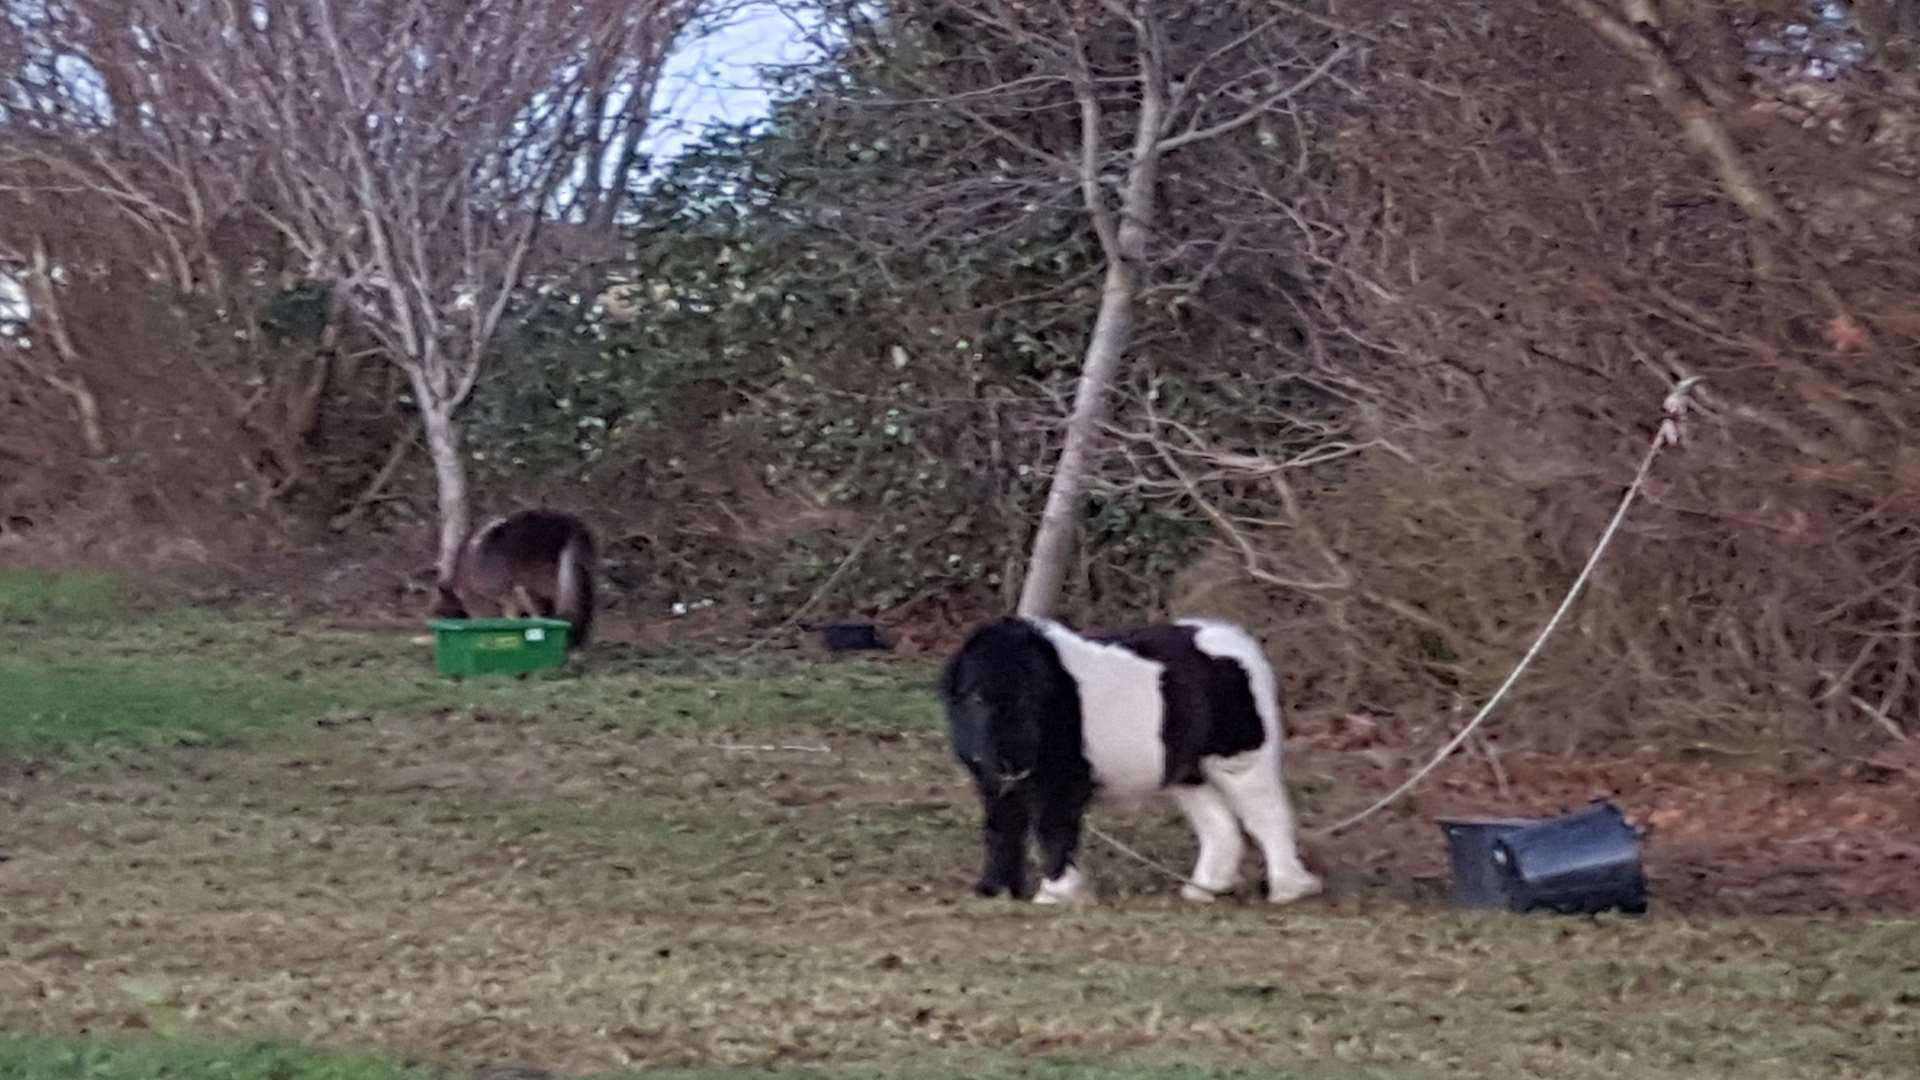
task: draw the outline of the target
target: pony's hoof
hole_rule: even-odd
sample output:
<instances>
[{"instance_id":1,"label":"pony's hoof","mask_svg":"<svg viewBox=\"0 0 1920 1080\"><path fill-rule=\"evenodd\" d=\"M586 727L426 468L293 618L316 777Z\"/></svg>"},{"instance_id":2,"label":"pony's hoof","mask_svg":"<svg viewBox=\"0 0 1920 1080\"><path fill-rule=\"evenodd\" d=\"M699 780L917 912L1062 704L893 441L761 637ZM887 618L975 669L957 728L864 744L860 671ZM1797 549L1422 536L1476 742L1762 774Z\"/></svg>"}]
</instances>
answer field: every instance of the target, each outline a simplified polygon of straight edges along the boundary
<instances>
[{"instance_id":1,"label":"pony's hoof","mask_svg":"<svg viewBox=\"0 0 1920 1080\"><path fill-rule=\"evenodd\" d=\"M1207 883L1197 875L1188 879L1183 883L1180 894L1186 900L1201 903L1212 902L1234 891L1241 882L1237 873L1218 883Z\"/></svg>"},{"instance_id":2,"label":"pony's hoof","mask_svg":"<svg viewBox=\"0 0 1920 1080\"><path fill-rule=\"evenodd\" d=\"M1003 895L1010 899L1020 899L1027 895L1028 887L1025 881L1005 881L983 878L974 883L971 890L975 896L982 898L995 898Z\"/></svg>"},{"instance_id":3,"label":"pony's hoof","mask_svg":"<svg viewBox=\"0 0 1920 1080\"><path fill-rule=\"evenodd\" d=\"M1271 883L1269 889L1269 902L1276 904L1286 904L1322 892L1325 886L1319 877L1310 873L1302 873L1301 875Z\"/></svg>"},{"instance_id":4,"label":"pony's hoof","mask_svg":"<svg viewBox=\"0 0 1920 1080\"><path fill-rule=\"evenodd\" d=\"M1082 873L1075 867L1070 867L1057 878L1043 880L1034 898L1034 903L1047 906L1066 905L1085 905L1094 903L1095 899Z\"/></svg>"}]
</instances>

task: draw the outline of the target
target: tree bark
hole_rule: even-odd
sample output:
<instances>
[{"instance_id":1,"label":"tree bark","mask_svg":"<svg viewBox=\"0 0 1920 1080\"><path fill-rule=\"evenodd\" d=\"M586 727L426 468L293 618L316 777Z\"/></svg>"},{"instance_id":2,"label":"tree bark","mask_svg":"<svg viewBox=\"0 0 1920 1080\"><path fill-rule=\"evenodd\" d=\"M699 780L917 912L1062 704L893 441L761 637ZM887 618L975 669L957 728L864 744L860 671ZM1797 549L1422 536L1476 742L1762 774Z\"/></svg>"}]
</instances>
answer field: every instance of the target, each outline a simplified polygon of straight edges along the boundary
<instances>
[{"instance_id":1,"label":"tree bark","mask_svg":"<svg viewBox=\"0 0 1920 1080\"><path fill-rule=\"evenodd\" d=\"M1689 142L1710 161L1730 198L1751 216L1780 231L1791 232L1789 215L1744 156L1720 120L1705 89L1674 60L1654 31L1633 25L1596 0L1562 0L1566 7L1586 21L1598 34L1640 62L1657 99L1679 125Z\"/></svg>"},{"instance_id":2,"label":"tree bark","mask_svg":"<svg viewBox=\"0 0 1920 1080\"><path fill-rule=\"evenodd\" d=\"M31 259L25 279L27 297L35 328L47 332L56 359L38 372L46 383L67 397L73 406L83 445L91 457L106 457L110 450L98 400L83 372L80 352L70 333L53 274L53 264L43 236L36 234L32 242Z\"/></svg>"},{"instance_id":3,"label":"tree bark","mask_svg":"<svg viewBox=\"0 0 1920 1080\"><path fill-rule=\"evenodd\" d=\"M468 480L460 429L452 414L454 405L429 399L422 393L421 409L422 423L435 476L438 501L439 533L436 566L442 581L451 579L456 558L470 528L470 514Z\"/></svg>"},{"instance_id":4,"label":"tree bark","mask_svg":"<svg viewBox=\"0 0 1920 1080\"><path fill-rule=\"evenodd\" d=\"M97 397L84 377L76 374L70 378L50 379L54 386L68 395L74 406L83 444L92 457L105 457L110 453L110 448L102 419Z\"/></svg>"},{"instance_id":5,"label":"tree bark","mask_svg":"<svg viewBox=\"0 0 1920 1080\"><path fill-rule=\"evenodd\" d=\"M1083 197L1107 259L1100 307L1085 353L1073 407L1022 586L1018 614L1031 617L1048 617L1057 601L1071 557L1095 439L1106 416L1110 388L1130 344L1134 302L1156 212L1155 194L1165 132L1166 104L1160 42L1150 20L1140 22L1140 106L1116 223L1100 184L1101 109L1084 53L1080 51L1076 93L1082 112L1082 158L1079 171Z\"/></svg>"},{"instance_id":6,"label":"tree bark","mask_svg":"<svg viewBox=\"0 0 1920 1080\"><path fill-rule=\"evenodd\" d=\"M1126 258L1114 258L1109 261L1096 320L1089 340L1062 451L1058 458L1024 581L1018 611L1023 616L1045 617L1051 614L1070 562L1089 467L1090 449L1107 410L1108 392L1128 346L1132 327L1132 306L1137 286L1136 273Z\"/></svg>"}]
</instances>

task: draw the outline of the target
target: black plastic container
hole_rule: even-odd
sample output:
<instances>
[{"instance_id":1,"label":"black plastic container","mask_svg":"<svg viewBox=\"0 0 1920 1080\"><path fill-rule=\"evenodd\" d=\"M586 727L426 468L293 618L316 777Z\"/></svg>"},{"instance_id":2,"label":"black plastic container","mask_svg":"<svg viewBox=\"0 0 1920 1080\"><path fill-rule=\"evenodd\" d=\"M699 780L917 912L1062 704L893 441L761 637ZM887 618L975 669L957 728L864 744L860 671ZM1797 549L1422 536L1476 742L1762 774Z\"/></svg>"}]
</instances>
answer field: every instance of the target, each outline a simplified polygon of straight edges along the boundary
<instances>
[{"instance_id":1,"label":"black plastic container","mask_svg":"<svg viewBox=\"0 0 1920 1080\"><path fill-rule=\"evenodd\" d=\"M820 632L823 645L830 652L855 651L889 651L889 645L882 637L877 626L872 623L837 623L822 627Z\"/></svg>"},{"instance_id":2,"label":"black plastic container","mask_svg":"<svg viewBox=\"0 0 1920 1080\"><path fill-rule=\"evenodd\" d=\"M1606 800L1598 800L1585 808L1548 820L1494 817L1451 817L1438 820L1449 841L1453 877L1452 898L1455 906L1518 912L1548 911L1566 914L1584 914L1616 909L1637 915L1648 910L1648 892L1635 834L1618 808Z\"/></svg>"},{"instance_id":3,"label":"black plastic container","mask_svg":"<svg viewBox=\"0 0 1920 1080\"><path fill-rule=\"evenodd\" d=\"M1616 909L1633 915L1647 912L1649 904L1647 884L1639 855L1637 837L1619 809L1609 801L1599 800L1580 810L1506 834L1494 842L1494 857L1511 910L1522 912L1545 910L1565 914L1586 914Z\"/></svg>"},{"instance_id":4,"label":"black plastic container","mask_svg":"<svg viewBox=\"0 0 1920 1080\"><path fill-rule=\"evenodd\" d=\"M1451 898L1454 906L1472 909L1508 909L1509 901L1495 853L1495 842L1518 830L1537 824L1537 819L1498 817L1449 817L1436 819L1448 840L1452 881Z\"/></svg>"}]
</instances>

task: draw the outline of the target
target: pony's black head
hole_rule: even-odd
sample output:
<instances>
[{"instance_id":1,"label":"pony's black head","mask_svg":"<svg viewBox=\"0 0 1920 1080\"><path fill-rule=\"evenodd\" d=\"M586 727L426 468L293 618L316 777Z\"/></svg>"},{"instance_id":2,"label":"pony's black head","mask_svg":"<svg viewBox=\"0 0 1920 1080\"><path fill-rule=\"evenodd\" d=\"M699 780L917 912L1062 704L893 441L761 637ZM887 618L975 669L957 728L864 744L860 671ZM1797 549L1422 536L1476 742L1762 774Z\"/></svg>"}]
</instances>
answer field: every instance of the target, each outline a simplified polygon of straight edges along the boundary
<instances>
[{"instance_id":1,"label":"pony's black head","mask_svg":"<svg viewBox=\"0 0 1920 1080\"><path fill-rule=\"evenodd\" d=\"M1045 716L1065 676L1051 643L1031 624L1021 619L1003 619L977 629L945 667L940 685L954 755L972 772L989 794L1002 794L1033 773L1040 763Z\"/></svg>"}]
</instances>

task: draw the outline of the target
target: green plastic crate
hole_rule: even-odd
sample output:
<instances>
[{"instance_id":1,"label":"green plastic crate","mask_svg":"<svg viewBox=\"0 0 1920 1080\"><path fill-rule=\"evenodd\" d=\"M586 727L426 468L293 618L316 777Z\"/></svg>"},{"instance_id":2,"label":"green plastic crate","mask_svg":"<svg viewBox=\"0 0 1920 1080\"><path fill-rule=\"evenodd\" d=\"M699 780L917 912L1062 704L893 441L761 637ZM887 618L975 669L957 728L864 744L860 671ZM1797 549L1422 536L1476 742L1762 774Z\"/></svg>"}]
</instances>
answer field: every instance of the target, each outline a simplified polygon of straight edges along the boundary
<instances>
[{"instance_id":1,"label":"green plastic crate","mask_svg":"<svg viewBox=\"0 0 1920 1080\"><path fill-rule=\"evenodd\" d=\"M540 618L480 618L472 619L433 619L430 624L435 634L436 660L440 674L453 677L489 674L517 674L561 666L565 660L569 624L563 620Z\"/></svg>"}]
</instances>

